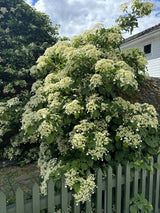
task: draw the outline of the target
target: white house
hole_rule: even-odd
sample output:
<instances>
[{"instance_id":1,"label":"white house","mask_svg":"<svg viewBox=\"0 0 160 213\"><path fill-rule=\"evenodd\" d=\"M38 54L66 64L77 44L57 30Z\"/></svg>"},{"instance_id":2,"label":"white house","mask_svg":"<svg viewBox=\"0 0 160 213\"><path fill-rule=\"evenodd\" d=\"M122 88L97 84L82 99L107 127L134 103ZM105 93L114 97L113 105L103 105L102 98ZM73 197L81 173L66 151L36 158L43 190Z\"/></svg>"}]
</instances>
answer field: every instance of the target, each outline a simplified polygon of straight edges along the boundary
<instances>
[{"instance_id":1,"label":"white house","mask_svg":"<svg viewBox=\"0 0 160 213\"><path fill-rule=\"evenodd\" d=\"M128 48L132 48L137 47L141 48L141 50L145 52L146 58L148 62L148 71L150 76L153 77L160 77L160 24L158 24L141 32L126 39L125 40L121 47L122 50L126 50Z\"/></svg>"}]
</instances>

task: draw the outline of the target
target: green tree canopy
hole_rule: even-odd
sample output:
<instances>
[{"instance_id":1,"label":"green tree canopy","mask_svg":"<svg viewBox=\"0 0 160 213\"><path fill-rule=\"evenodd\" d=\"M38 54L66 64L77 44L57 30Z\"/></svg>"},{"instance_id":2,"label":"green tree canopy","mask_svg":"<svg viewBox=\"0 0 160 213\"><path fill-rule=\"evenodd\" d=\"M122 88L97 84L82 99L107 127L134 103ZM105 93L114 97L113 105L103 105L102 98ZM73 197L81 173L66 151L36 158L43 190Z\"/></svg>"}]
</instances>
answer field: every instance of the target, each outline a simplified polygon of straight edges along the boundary
<instances>
[{"instance_id":1,"label":"green tree canopy","mask_svg":"<svg viewBox=\"0 0 160 213\"><path fill-rule=\"evenodd\" d=\"M5 113L0 112L0 149L3 154L3 149L6 145L11 143L12 138L18 133L20 126L20 119L22 111L27 99L30 95L30 90L31 86L35 79L31 77L29 68L35 64L38 57L43 54L45 49L50 46L54 44L57 40L57 26L53 27L51 22L47 15L37 11L31 7L22 0L0 0L0 47L1 45L0 54L0 105L2 109L5 108ZM12 109L12 102L16 101L16 109Z\"/></svg>"}]
</instances>

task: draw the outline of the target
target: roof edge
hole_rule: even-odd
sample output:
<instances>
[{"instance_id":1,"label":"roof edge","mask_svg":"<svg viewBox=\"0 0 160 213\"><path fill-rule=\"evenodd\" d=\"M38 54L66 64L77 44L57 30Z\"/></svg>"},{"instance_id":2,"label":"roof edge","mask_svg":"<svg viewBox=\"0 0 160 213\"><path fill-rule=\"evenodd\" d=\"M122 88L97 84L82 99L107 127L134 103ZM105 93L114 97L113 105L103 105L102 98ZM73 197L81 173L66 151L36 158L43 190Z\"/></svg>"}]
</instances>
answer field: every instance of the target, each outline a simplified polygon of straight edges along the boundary
<instances>
[{"instance_id":1,"label":"roof edge","mask_svg":"<svg viewBox=\"0 0 160 213\"><path fill-rule=\"evenodd\" d=\"M129 38L124 39L123 44L138 38L149 33L158 29L160 29L160 24L158 24L145 30L134 35L129 37Z\"/></svg>"}]
</instances>

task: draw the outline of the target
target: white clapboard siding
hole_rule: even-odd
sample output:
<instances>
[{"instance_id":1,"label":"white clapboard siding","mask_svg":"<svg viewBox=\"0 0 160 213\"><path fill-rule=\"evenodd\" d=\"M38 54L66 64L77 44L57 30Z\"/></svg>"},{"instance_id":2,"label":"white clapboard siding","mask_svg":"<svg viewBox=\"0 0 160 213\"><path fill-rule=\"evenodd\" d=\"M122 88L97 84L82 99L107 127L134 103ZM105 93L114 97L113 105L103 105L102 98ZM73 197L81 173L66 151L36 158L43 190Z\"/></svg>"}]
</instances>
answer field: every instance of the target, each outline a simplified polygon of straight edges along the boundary
<instances>
[{"instance_id":1,"label":"white clapboard siding","mask_svg":"<svg viewBox=\"0 0 160 213\"><path fill-rule=\"evenodd\" d=\"M158 58L154 59L148 60L148 70L149 76L154 77L160 77L160 58Z\"/></svg>"}]
</instances>

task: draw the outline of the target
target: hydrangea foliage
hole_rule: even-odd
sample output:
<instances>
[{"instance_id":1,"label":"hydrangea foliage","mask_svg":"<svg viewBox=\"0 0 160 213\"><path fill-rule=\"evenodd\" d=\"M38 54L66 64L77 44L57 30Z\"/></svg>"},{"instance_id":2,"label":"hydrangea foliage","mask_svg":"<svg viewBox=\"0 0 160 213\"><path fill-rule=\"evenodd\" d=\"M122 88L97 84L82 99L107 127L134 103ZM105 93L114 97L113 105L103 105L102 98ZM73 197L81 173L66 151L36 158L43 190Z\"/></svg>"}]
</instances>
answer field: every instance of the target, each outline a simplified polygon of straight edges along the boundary
<instances>
[{"instance_id":1,"label":"hydrangea foliage","mask_svg":"<svg viewBox=\"0 0 160 213\"><path fill-rule=\"evenodd\" d=\"M66 178L66 186L76 191L75 200L83 202L90 198L90 194L94 192L95 184L95 172L99 167L105 172L107 164L115 165L120 162L123 164L128 160L135 168L146 167L149 165L149 156L157 153L159 144L157 136L158 121L156 111L152 105L136 103L131 103L117 96L123 91L130 92L138 90L138 85L145 80L145 69L146 61L143 57L143 54L137 49L121 52L120 47L122 40L121 29L117 26L107 29L101 25L97 25L92 29L86 31L80 35L74 37L69 41L60 41L52 47L48 48L43 55L38 59L37 64L31 72L33 75L40 76L44 73L48 73L43 80L35 82L32 87L33 95L25 107L25 111L22 117L22 133L31 137L37 137L41 142L38 162L43 180L41 191L46 194L46 182L50 176L58 184L63 174ZM87 170L91 172L87 176Z\"/></svg>"}]
</instances>

